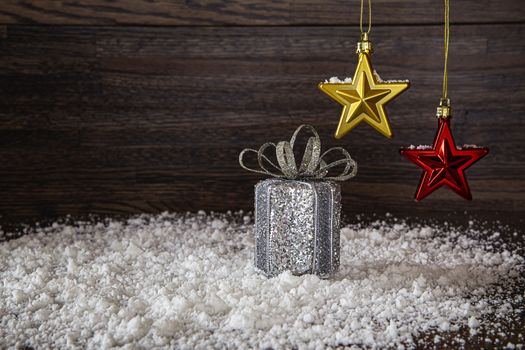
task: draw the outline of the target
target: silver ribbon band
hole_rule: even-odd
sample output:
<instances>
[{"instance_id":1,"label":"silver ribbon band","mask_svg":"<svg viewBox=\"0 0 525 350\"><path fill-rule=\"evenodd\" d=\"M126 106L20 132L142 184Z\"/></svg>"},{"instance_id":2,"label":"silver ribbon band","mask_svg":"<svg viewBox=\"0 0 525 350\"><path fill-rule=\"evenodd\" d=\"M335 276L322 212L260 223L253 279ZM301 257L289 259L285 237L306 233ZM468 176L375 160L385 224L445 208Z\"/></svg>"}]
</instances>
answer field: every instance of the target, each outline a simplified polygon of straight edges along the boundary
<instances>
[{"instance_id":1,"label":"silver ribbon band","mask_svg":"<svg viewBox=\"0 0 525 350\"><path fill-rule=\"evenodd\" d=\"M285 141L281 141L276 144L269 142L264 144L257 150L248 148L243 150L239 156L239 162L242 168L249 171L286 179L319 179L339 181L345 181L355 176L357 172L357 163L353 160L348 152L343 147L337 147L331 148L321 154L321 142L318 134L314 127L310 125L301 125L296 129L289 142ZM309 137L299 166L298 168L293 151L294 146L297 136L304 129L309 132L314 136ZM256 153L260 170L247 167L244 163L244 156L248 153ZM333 152L340 152L343 158L337 160L329 163L323 160L326 155ZM278 165L271 161L264 153L271 147L275 148L276 156ZM345 165L344 170L336 176L327 176L330 169L341 165Z\"/></svg>"}]
</instances>

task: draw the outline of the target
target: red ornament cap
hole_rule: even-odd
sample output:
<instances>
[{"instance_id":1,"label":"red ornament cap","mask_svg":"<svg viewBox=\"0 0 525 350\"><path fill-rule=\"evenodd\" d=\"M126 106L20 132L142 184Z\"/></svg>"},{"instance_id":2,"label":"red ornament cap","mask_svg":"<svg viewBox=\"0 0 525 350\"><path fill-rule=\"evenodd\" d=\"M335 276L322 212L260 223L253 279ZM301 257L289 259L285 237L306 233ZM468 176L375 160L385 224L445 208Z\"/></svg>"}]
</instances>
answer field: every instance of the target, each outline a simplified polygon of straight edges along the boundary
<instances>
[{"instance_id":1,"label":"red ornament cap","mask_svg":"<svg viewBox=\"0 0 525 350\"><path fill-rule=\"evenodd\" d=\"M421 176L418 188L415 195L416 201L420 201L442 186L447 186L459 195L468 200L473 199L470 190L464 171L469 167L489 153L489 149L485 147L467 147L457 148L450 129L450 118L439 118L439 127L431 149L401 149L400 153L425 171Z\"/></svg>"}]
</instances>

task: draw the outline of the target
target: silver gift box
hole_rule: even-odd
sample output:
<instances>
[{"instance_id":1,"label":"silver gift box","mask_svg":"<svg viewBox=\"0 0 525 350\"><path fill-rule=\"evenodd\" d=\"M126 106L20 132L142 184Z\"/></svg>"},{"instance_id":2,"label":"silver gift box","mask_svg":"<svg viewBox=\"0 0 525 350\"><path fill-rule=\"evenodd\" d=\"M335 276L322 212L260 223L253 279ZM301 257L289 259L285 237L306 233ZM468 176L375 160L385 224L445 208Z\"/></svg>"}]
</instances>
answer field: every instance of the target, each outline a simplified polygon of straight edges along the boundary
<instances>
[{"instance_id":1,"label":"silver gift box","mask_svg":"<svg viewBox=\"0 0 525 350\"><path fill-rule=\"evenodd\" d=\"M340 238L340 217L341 203L340 186L334 182L328 181L309 181L268 179L258 183L255 187L255 230L256 240L255 265L269 277L274 276L288 269L295 275L308 274L315 274L323 278L328 277L339 269Z\"/></svg>"}]
</instances>

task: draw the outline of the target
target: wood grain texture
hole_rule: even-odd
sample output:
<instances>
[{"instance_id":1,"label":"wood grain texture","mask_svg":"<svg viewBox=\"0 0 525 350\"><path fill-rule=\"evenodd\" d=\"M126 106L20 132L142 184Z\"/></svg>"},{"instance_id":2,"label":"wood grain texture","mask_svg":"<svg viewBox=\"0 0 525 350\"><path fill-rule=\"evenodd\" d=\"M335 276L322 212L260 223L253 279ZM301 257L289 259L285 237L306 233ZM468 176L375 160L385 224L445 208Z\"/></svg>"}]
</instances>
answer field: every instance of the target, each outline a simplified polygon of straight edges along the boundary
<instances>
[{"instance_id":1,"label":"wood grain texture","mask_svg":"<svg viewBox=\"0 0 525 350\"><path fill-rule=\"evenodd\" d=\"M334 75L351 75L355 66L354 44L357 35L355 27L246 27L242 28L19 26L8 26L0 45L0 188L3 197L0 207L4 220L22 220L68 214L122 214L171 210L222 210L252 207L253 186L259 177L244 172L237 164L237 155L243 147L256 147L269 140L287 139L298 124L305 122L318 126L326 146L345 145L360 164L359 177L343 185L345 214L385 212L426 217L449 217L468 211L482 217L501 217L519 220L525 216L525 147L522 142L525 129L522 112L525 108L525 25L457 25L452 28L450 84L455 116L453 124L457 144L472 143L490 146L492 153L467 172L475 200L467 203L445 189L416 205L412 199L420 173L418 168L402 159L397 152L399 146L431 142L437 125L433 115L440 95L442 26L419 26L403 26L374 28L373 38L376 50L372 58L376 68L385 79L411 79L412 88L388 106L396 137L389 141L364 124L340 142L331 138L341 109L317 89L317 82Z\"/></svg>"},{"instance_id":2,"label":"wood grain texture","mask_svg":"<svg viewBox=\"0 0 525 350\"><path fill-rule=\"evenodd\" d=\"M0 6L0 23L7 24L95 25L152 25L156 26L243 25L247 26L258 25L347 25L358 24L358 1L322 0L196 0L189 1L175 0L85 0L81 1L49 0L3 0ZM394 24L407 24L440 23L442 19L442 2L433 0L374 0L373 11L373 21L375 25ZM519 0L492 0L464 1L454 1L451 19L456 23L466 23L523 22L525 18L525 10Z\"/></svg>"}]
</instances>

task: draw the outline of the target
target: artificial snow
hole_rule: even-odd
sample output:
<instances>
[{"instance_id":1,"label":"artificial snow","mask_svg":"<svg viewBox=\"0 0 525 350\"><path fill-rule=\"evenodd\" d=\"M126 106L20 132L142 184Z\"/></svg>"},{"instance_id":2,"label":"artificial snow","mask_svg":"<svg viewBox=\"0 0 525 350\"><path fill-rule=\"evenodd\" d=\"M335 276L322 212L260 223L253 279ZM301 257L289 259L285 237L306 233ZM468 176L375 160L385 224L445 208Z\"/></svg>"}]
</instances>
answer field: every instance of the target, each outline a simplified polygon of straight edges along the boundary
<instances>
[{"instance_id":1,"label":"artificial snow","mask_svg":"<svg viewBox=\"0 0 525 350\"><path fill-rule=\"evenodd\" d=\"M419 334L433 332L430 343L441 342L440 332L456 331L461 327L468 327L472 334L500 319L512 320L519 315L524 296L501 293L501 285L510 290L523 281L524 258L501 242L501 237L478 231L471 227L462 230L384 221L344 227L341 231L341 270L333 279L322 280L312 275L294 276L287 272L269 280L253 268L254 245L251 216L241 213L230 215L208 215L201 212L197 214L167 214L135 217L126 221L79 222L70 224L56 223L49 227L32 229L25 236L0 243L0 347L69 348L78 347L92 349L116 347L134 348L221 349L273 348L278 349L309 349L344 346L375 347L414 347ZM523 345L508 343L508 348Z\"/></svg>"},{"instance_id":2,"label":"artificial snow","mask_svg":"<svg viewBox=\"0 0 525 350\"><path fill-rule=\"evenodd\" d=\"M351 84L352 82L352 78L348 77L347 77L343 79L336 77L332 77L328 79L325 79L324 83L339 84L345 83L346 84ZM377 72L377 71L373 70L373 73L378 83L409 83L409 80L383 80Z\"/></svg>"},{"instance_id":3,"label":"artificial snow","mask_svg":"<svg viewBox=\"0 0 525 350\"><path fill-rule=\"evenodd\" d=\"M477 144L464 144L463 146L459 147L456 148L461 149L469 149L477 148L481 147L476 145Z\"/></svg>"},{"instance_id":4,"label":"artificial snow","mask_svg":"<svg viewBox=\"0 0 525 350\"><path fill-rule=\"evenodd\" d=\"M422 150L428 150L432 149L432 146L430 145L422 145L414 146L416 145L411 145L406 148L408 149L415 150L413 149Z\"/></svg>"},{"instance_id":5,"label":"artificial snow","mask_svg":"<svg viewBox=\"0 0 525 350\"><path fill-rule=\"evenodd\" d=\"M411 145L406 148L413 150L415 149L420 150L431 150L433 147L430 145L422 145L414 146L416 145ZM480 147L472 144L466 144L462 146L456 146L457 150L470 149L476 148Z\"/></svg>"},{"instance_id":6,"label":"artificial snow","mask_svg":"<svg viewBox=\"0 0 525 350\"><path fill-rule=\"evenodd\" d=\"M409 83L409 80L383 80L379 74L378 74L376 70L373 70L373 73L375 77L379 83Z\"/></svg>"},{"instance_id":7,"label":"artificial snow","mask_svg":"<svg viewBox=\"0 0 525 350\"><path fill-rule=\"evenodd\" d=\"M337 77L332 77L329 79L327 79L323 82L326 83L346 83L351 84L352 82L352 78L348 77L341 79Z\"/></svg>"}]
</instances>

